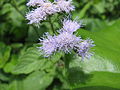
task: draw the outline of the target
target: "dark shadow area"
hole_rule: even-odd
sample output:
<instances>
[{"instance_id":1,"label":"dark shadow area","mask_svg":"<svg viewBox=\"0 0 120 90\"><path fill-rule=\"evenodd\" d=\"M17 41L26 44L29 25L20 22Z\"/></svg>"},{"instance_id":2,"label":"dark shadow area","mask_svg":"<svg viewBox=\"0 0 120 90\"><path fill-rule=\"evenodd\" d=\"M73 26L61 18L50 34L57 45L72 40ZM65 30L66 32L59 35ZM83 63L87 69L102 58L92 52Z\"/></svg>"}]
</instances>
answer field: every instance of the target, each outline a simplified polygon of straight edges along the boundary
<instances>
[{"instance_id":1,"label":"dark shadow area","mask_svg":"<svg viewBox=\"0 0 120 90\"><path fill-rule=\"evenodd\" d=\"M45 89L48 90L53 90L53 88L57 88L61 89L62 85L62 83L59 79L55 78L51 84L52 85L50 85Z\"/></svg>"},{"instance_id":2,"label":"dark shadow area","mask_svg":"<svg viewBox=\"0 0 120 90\"><path fill-rule=\"evenodd\" d=\"M82 68L78 67L73 67L75 68L70 68L69 71L68 79L71 86L75 86L74 85L82 83L82 84L86 84L87 81L88 83L89 79L90 81L93 76L92 74L87 74L82 71Z\"/></svg>"}]
</instances>

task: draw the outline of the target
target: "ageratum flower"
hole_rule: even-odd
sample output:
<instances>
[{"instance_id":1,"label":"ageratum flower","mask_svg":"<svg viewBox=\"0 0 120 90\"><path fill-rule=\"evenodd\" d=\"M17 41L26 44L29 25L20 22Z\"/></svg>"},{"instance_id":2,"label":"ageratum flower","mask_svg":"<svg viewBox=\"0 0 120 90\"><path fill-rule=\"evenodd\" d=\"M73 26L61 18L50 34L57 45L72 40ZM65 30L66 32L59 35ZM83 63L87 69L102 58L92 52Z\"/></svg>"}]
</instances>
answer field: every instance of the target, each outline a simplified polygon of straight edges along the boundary
<instances>
[{"instance_id":1,"label":"ageratum flower","mask_svg":"<svg viewBox=\"0 0 120 90\"><path fill-rule=\"evenodd\" d=\"M70 33L72 33L76 31L81 27L81 23L78 22L74 20L74 21L68 19L64 19L63 23L63 27L64 31L66 31Z\"/></svg>"},{"instance_id":2,"label":"ageratum flower","mask_svg":"<svg viewBox=\"0 0 120 90\"><path fill-rule=\"evenodd\" d=\"M81 38L80 37L76 37L76 36L67 32L62 32L55 38L57 45L57 50L62 51L66 53L69 53L73 50L74 46L78 44L81 40Z\"/></svg>"},{"instance_id":3,"label":"ageratum flower","mask_svg":"<svg viewBox=\"0 0 120 90\"><path fill-rule=\"evenodd\" d=\"M42 50L42 54L45 56L43 57L48 57L54 53L55 53L55 52L57 48L57 44L55 40L55 36L52 36L47 33L46 33L42 39L38 39L40 40L40 45L43 45L40 47L39 48L41 52Z\"/></svg>"},{"instance_id":4,"label":"ageratum flower","mask_svg":"<svg viewBox=\"0 0 120 90\"><path fill-rule=\"evenodd\" d=\"M45 57L49 57L50 56L56 52L61 52L61 51L65 53L71 53L72 51L72 50L76 52L78 55L82 57L82 59L87 58L88 58L93 54L90 52L90 48L94 46L93 41L89 39L85 40L81 39L81 37L78 37L72 33L75 31L79 28L80 28L80 24L79 24L76 22L71 20L67 20L65 21L64 19L63 24L63 28L58 31L59 35L50 36L49 34L46 34L46 38L43 38L41 41L41 45L43 45L39 48L42 50ZM68 25L72 25L69 27L67 25L68 22Z\"/></svg>"},{"instance_id":5,"label":"ageratum flower","mask_svg":"<svg viewBox=\"0 0 120 90\"><path fill-rule=\"evenodd\" d=\"M69 12L74 10L74 7L71 3L73 2L70 0L69 1L63 0L59 0L52 3L48 0L30 0L27 4L27 6L31 6L35 7L36 5L37 8L27 14L26 15L27 20L31 21L28 23L31 24L37 24L44 20L46 20L47 16L54 14L58 12L66 11L64 12L68 13L69 13Z\"/></svg>"},{"instance_id":6,"label":"ageratum flower","mask_svg":"<svg viewBox=\"0 0 120 90\"><path fill-rule=\"evenodd\" d=\"M26 15L27 20L29 20L29 23L27 24L34 24L32 23L36 24L41 22L39 21L46 20L46 13L41 10L41 8L38 8L32 11L27 14Z\"/></svg>"},{"instance_id":7,"label":"ageratum flower","mask_svg":"<svg viewBox=\"0 0 120 90\"><path fill-rule=\"evenodd\" d=\"M55 7L57 6L50 2L47 3L44 3L42 7L41 5L41 9L44 10L42 11L49 15L53 14L57 12L59 12L57 7Z\"/></svg>"},{"instance_id":8,"label":"ageratum flower","mask_svg":"<svg viewBox=\"0 0 120 90\"><path fill-rule=\"evenodd\" d=\"M82 59L87 58L89 59L93 54L91 51L90 53L90 49L96 45L92 44L95 42L90 39L86 39L88 40L82 40L82 42L81 42L77 45L75 46L75 50L76 50L79 56L81 56Z\"/></svg>"},{"instance_id":9,"label":"ageratum flower","mask_svg":"<svg viewBox=\"0 0 120 90\"><path fill-rule=\"evenodd\" d=\"M46 20L47 16L55 13L58 12L57 8L56 7L53 3L49 2L45 3L43 3L41 7L39 7L36 9L35 9L27 14L26 16L27 20L31 21L28 23L30 24L34 24L32 23L36 24L41 22L40 21Z\"/></svg>"},{"instance_id":10,"label":"ageratum flower","mask_svg":"<svg viewBox=\"0 0 120 90\"><path fill-rule=\"evenodd\" d=\"M30 0L27 4L27 6L32 6L32 7L36 6L40 6L44 4L46 0Z\"/></svg>"},{"instance_id":11,"label":"ageratum flower","mask_svg":"<svg viewBox=\"0 0 120 90\"><path fill-rule=\"evenodd\" d=\"M75 10L75 8L72 4L72 0L67 0L69 1L63 0L56 0L55 4L56 3L58 7L58 9L59 7L61 11L66 11L64 12L69 13L71 11Z\"/></svg>"}]
</instances>

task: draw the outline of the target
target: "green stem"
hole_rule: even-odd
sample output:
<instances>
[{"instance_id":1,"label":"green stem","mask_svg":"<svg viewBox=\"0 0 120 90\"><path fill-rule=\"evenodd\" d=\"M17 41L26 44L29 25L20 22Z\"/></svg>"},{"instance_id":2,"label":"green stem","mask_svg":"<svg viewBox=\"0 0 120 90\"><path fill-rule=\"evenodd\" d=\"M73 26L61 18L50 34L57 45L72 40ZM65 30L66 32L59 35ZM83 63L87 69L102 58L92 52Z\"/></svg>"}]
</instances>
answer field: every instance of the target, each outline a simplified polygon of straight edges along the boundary
<instances>
[{"instance_id":1,"label":"green stem","mask_svg":"<svg viewBox=\"0 0 120 90\"><path fill-rule=\"evenodd\" d=\"M51 31L48 31L52 34L54 34L55 33L56 34L53 24L51 18L49 16L49 23L51 27Z\"/></svg>"},{"instance_id":2,"label":"green stem","mask_svg":"<svg viewBox=\"0 0 120 90\"><path fill-rule=\"evenodd\" d=\"M64 60L65 66L64 70L65 68L65 76L66 82L70 82L68 81L69 71L69 67L70 61L67 55L66 54L63 58Z\"/></svg>"},{"instance_id":3,"label":"green stem","mask_svg":"<svg viewBox=\"0 0 120 90\"><path fill-rule=\"evenodd\" d=\"M40 38L39 32L38 31L34 25L31 26L33 27L35 31L37 36Z\"/></svg>"},{"instance_id":4,"label":"green stem","mask_svg":"<svg viewBox=\"0 0 120 90\"><path fill-rule=\"evenodd\" d=\"M69 65L70 61L68 57L67 56L66 54L64 57L65 67L68 71L69 67Z\"/></svg>"}]
</instances>

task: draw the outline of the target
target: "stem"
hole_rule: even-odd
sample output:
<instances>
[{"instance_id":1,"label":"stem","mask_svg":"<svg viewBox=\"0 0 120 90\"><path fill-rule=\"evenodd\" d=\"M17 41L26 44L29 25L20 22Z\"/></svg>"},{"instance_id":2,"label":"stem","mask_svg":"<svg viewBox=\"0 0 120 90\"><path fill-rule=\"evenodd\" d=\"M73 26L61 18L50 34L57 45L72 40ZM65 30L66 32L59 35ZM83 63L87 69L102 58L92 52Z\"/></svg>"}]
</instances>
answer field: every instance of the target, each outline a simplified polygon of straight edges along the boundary
<instances>
[{"instance_id":1,"label":"stem","mask_svg":"<svg viewBox=\"0 0 120 90\"><path fill-rule=\"evenodd\" d=\"M70 61L68 57L67 56L66 54L64 57L65 67L68 71L69 69L69 65Z\"/></svg>"},{"instance_id":2,"label":"stem","mask_svg":"<svg viewBox=\"0 0 120 90\"><path fill-rule=\"evenodd\" d=\"M65 66L64 70L65 68L65 78L68 83L69 81L68 82L69 71L69 67L70 61L68 57L67 56L66 54L63 58L64 60Z\"/></svg>"},{"instance_id":3,"label":"stem","mask_svg":"<svg viewBox=\"0 0 120 90\"><path fill-rule=\"evenodd\" d=\"M56 34L52 21L50 17L49 18L49 23L51 27L51 31L50 31L53 35L55 33Z\"/></svg>"},{"instance_id":4,"label":"stem","mask_svg":"<svg viewBox=\"0 0 120 90\"><path fill-rule=\"evenodd\" d=\"M36 33L36 34L40 39L40 36L38 30L35 28L36 27L32 25L32 26L34 29Z\"/></svg>"}]
</instances>

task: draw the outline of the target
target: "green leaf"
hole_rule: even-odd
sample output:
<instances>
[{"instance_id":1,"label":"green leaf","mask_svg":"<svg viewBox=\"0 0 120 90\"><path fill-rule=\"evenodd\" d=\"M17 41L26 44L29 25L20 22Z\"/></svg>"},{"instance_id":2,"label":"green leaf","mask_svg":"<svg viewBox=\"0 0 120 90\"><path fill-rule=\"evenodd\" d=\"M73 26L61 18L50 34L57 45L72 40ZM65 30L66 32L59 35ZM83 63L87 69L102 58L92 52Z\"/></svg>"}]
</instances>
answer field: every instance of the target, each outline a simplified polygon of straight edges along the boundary
<instances>
[{"instance_id":1,"label":"green leaf","mask_svg":"<svg viewBox=\"0 0 120 90\"><path fill-rule=\"evenodd\" d=\"M62 54L60 53L58 53L54 55L50 58L45 58L42 56L40 56L40 51L38 51L37 47L33 47L29 48L24 54L23 52L23 56L22 54L19 59L17 64L12 72L14 74L27 74L39 69L40 70L45 70L46 69L49 73L49 71L54 70L56 62L61 58Z\"/></svg>"},{"instance_id":2,"label":"green leaf","mask_svg":"<svg viewBox=\"0 0 120 90\"><path fill-rule=\"evenodd\" d=\"M76 88L85 87L90 87L86 89L89 90L96 90L100 87L107 90L115 90L120 89L120 80L119 82L120 76L119 78L120 74L120 49L120 29L119 31L120 25L120 20L117 20L114 24L104 29L97 32L92 32L84 30L82 30L82 29L78 31L78 35L80 35L84 38L90 37L94 41L96 46L94 47L94 51L95 53L93 57L92 56L90 60L87 60L81 61L81 58L79 57L71 62L69 71L70 73L68 78L69 78L70 87L74 89ZM112 88L114 89L111 89Z\"/></svg>"},{"instance_id":3,"label":"green leaf","mask_svg":"<svg viewBox=\"0 0 120 90\"><path fill-rule=\"evenodd\" d=\"M20 78L20 76L18 80L14 80L11 82L10 83L8 87L8 90L25 90L24 87L23 83L24 85L23 80L19 80Z\"/></svg>"},{"instance_id":4,"label":"green leaf","mask_svg":"<svg viewBox=\"0 0 120 90\"><path fill-rule=\"evenodd\" d=\"M31 72L35 70L40 67L40 61L39 63L40 59L39 61L40 57L40 52L36 49L38 48L30 48L22 55L21 55L15 68L12 72L14 74L21 74L25 73L26 74Z\"/></svg>"},{"instance_id":5,"label":"green leaf","mask_svg":"<svg viewBox=\"0 0 120 90\"><path fill-rule=\"evenodd\" d=\"M11 48L10 46L6 46L4 43L0 42L0 68L1 68L5 65L8 60L10 56Z\"/></svg>"},{"instance_id":6,"label":"green leaf","mask_svg":"<svg viewBox=\"0 0 120 90\"><path fill-rule=\"evenodd\" d=\"M4 84L0 83L0 90L8 90L8 84Z\"/></svg>"},{"instance_id":7,"label":"green leaf","mask_svg":"<svg viewBox=\"0 0 120 90\"><path fill-rule=\"evenodd\" d=\"M88 3L84 6L82 10L80 10L80 12L75 13L73 17L76 18L74 17L79 16L79 18L83 18L85 15L87 11L90 7L92 4L92 2L90 2Z\"/></svg>"},{"instance_id":8,"label":"green leaf","mask_svg":"<svg viewBox=\"0 0 120 90\"><path fill-rule=\"evenodd\" d=\"M8 73L12 72L16 65L18 61L18 56L16 55L12 55L11 58L10 62L9 62L4 66L3 70Z\"/></svg>"},{"instance_id":9,"label":"green leaf","mask_svg":"<svg viewBox=\"0 0 120 90\"><path fill-rule=\"evenodd\" d=\"M53 74L47 73L46 73L43 71L37 71L33 73L27 77L24 81L24 90L34 90L32 89L37 90L44 90L50 85L53 80Z\"/></svg>"}]
</instances>

